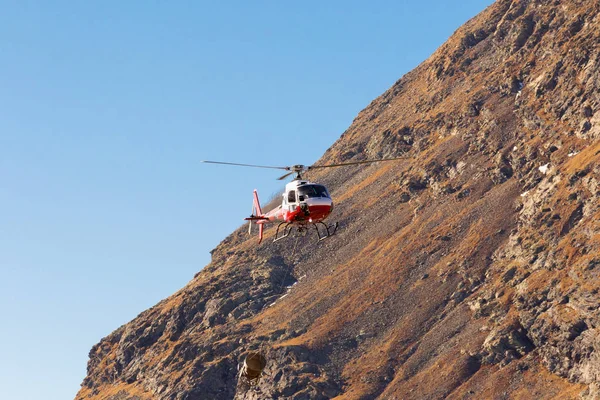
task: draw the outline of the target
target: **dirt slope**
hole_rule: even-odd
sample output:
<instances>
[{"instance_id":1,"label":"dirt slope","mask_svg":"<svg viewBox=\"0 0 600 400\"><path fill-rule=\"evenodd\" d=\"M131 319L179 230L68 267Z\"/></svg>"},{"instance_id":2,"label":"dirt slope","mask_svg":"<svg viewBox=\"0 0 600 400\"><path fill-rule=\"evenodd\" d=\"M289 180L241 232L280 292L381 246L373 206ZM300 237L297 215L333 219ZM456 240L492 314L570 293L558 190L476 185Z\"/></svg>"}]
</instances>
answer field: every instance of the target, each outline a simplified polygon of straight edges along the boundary
<instances>
[{"instance_id":1,"label":"dirt slope","mask_svg":"<svg viewBox=\"0 0 600 400\"><path fill-rule=\"evenodd\" d=\"M331 218L340 222L339 234L315 246L313 235L274 244L267 239L259 248L243 227L224 240L212 253L212 261L187 286L112 333L91 349L88 373L76 398L81 399L385 399L551 399L600 398L600 343L597 330L600 323L600 211L598 205L600 158L600 4L596 1L498 1L458 30L440 49L361 112L320 163L406 155L406 161L314 173L310 178L327 184L337 205ZM260 349L268 358L266 373L256 390L238 384L237 369L247 351Z\"/></svg>"}]
</instances>

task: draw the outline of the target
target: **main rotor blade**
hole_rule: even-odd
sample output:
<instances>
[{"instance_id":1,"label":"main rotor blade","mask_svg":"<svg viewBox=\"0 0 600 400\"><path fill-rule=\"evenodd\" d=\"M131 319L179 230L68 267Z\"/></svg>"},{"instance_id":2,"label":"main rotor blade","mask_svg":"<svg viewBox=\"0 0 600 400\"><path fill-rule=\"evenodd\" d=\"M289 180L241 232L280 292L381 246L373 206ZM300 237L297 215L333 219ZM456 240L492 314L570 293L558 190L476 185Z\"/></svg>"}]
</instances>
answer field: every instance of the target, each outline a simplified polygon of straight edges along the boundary
<instances>
[{"instance_id":1,"label":"main rotor blade","mask_svg":"<svg viewBox=\"0 0 600 400\"><path fill-rule=\"evenodd\" d=\"M397 158L382 159L376 160L367 160L344 163L343 163L324 165L316 165L308 166L307 169L325 168L334 167L347 166L351 165L364 164L379 162L392 161L402 160L410 157L399 157Z\"/></svg>"},{"instance_id":2,"label":"main rotor blade","mask_svg":"<svg viewBox=\"0 0 600 400\"><path fill-rule=\"evenodd\" d=\"M286 167L268 166L258 165L248 164L232 163L228 162L208 161L203 160L202 163L206 163L219 164L228 165L241 166L250 167L263 168L276 169L289 170L290 168L291 167Z\"/></svg>"},{"instance_id":3,"label":"main rotor blade","mask_svg":"<svg viewBox=\"0 0 600 400\"><path fill-rule=\"evenodd\" d=\"M293 174L295 172L290 172L288 173L287 173L284 175L276 179L281 180L282 180Z\"/></svg>"}]
</instances>

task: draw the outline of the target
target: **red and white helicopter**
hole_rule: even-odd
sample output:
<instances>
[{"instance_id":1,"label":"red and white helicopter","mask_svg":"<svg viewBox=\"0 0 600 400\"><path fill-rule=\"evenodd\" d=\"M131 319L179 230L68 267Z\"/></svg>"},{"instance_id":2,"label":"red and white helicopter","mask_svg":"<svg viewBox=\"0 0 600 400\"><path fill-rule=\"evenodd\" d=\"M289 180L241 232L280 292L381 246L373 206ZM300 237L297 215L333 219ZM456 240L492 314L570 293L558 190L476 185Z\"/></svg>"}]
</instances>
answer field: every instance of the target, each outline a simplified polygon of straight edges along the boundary
<instances>
[{"instance_id":1,"label":"red and white helicopter","mask_svg":"<svg viewBox=\"0 0 600 400\"><path fill-rule=\"evenodd\" d=\"M289 236L294 226L298 228L298 232L305 232L311 224L316 230L319 241L327 238L335 234L339 224L328 225L323 222L333 210L333 202L327 188L323 185L304 180L302 174L314 169L337 167L405 159L406 157L370 160L324 165L295 165L286 167L268 166L212 161L200 161L206 163L262 168L278 169L290 171L277 179L282 180L296 173L294 180L286 185L285 191L282 195L282 204L267 213L262 212L257 192L255 189L252 214L244 220L249 221L249 233L251 230L253 220L259 227L259 244L263 238L263 231L265 223L279 222L275 235L274 242Z\"/></svg>"}]
</instances>

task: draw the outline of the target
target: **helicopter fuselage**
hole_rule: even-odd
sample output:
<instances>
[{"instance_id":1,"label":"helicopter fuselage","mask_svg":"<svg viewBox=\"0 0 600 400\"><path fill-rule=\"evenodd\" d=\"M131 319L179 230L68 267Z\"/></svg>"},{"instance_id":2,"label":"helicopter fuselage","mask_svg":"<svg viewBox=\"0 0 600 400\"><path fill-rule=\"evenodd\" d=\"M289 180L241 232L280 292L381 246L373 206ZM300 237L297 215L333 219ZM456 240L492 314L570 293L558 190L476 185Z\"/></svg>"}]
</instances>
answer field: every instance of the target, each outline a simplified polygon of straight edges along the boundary
<instances>
[{"instance_id":1,"label":"helicopter fuselage","mask_svg":"<svg viewBox=\"0 0 600 400\"><path fill-rule=\"evenodd\" d=\"M302 180L294 180L286 185L285 191L282 195L282 204L264 215L266 219L256 222L260 224L268 222L307 223L321 222L330 214L333 208L333 202L325 186Z\"/></svg>"},{"instance_id":2,"label":"helicopter fuselage","mask_svg":"<svg viewBox=\"0 0 600 400\"><path fill-rule=\"evenodd\" d=\"M282 195L282 203L274 209L264 214L260 211L260 204L255 190L254 209L253 215L245 220L253 221L260 226L259 233L260 240L262 240L263 225L269 223L279 222L279 225L275 240L281 239L278 237L279 227L284 226L284 237L289 234L289 227L293 225L297 226L302 229L311 224L313 225L320 224L324 225L322 221L327 218L333 209L333 202L325 186L307 181L303 180L294 180L286 185L285 191ZM326 225L324 229L329 229Z\"/></svg>"}]
</instances>

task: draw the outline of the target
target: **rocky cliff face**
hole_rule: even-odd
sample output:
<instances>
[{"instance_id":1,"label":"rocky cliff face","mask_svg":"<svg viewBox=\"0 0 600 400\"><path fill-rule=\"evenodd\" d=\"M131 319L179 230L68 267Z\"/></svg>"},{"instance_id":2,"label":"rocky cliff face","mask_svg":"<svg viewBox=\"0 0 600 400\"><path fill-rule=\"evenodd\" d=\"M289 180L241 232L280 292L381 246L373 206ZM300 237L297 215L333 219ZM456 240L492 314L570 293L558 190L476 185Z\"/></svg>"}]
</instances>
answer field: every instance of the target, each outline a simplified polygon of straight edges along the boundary
<instances>
[{"instance_id":1,"label":"rocky cliff face","mask_svg":"<svg viewBox=\"0 0 600 400\"><path fill-rule=\"evenodd\" d=\"M361 112L342 136L324 155L321 162L407 155L406 161L314 173L310 178L328 185L337 204L331 219L341 222L337 235L316 245L312 235L271 243L272 229L260 246L241 229L226 238L212 253L212 261L186 287L143 313L91 348L87 376L76 399L132 400L137 399L365 399L600 398L600 278L600 213L598 200L600 163L600 3L589 0L500 0L458 30L440 49ZM267 357L267 367L258 387L250 388L238 382L237 373L245 354L256 349Z\"/></svg>"}]
</instances>

